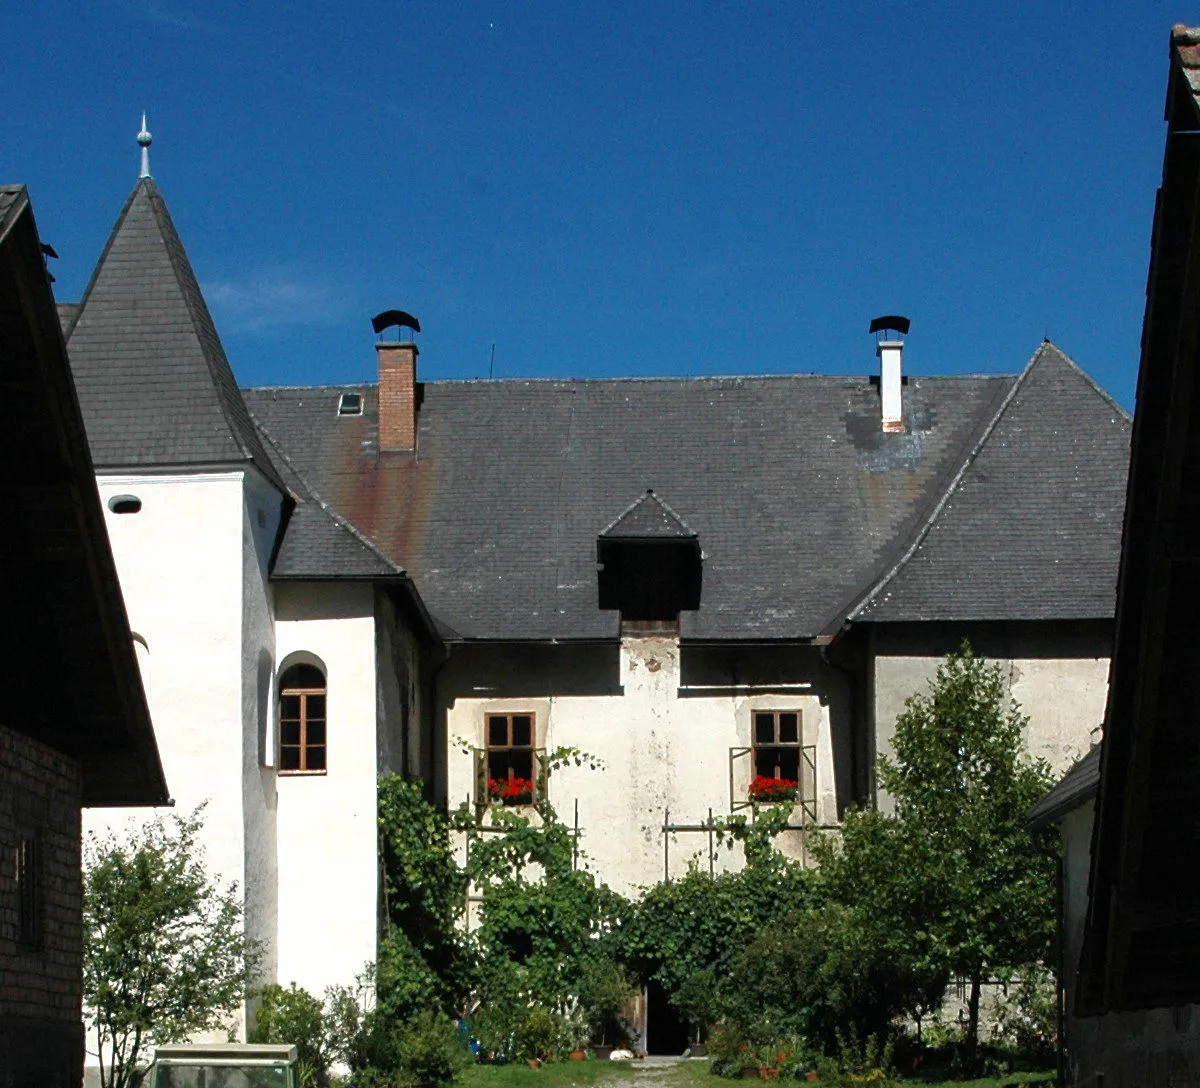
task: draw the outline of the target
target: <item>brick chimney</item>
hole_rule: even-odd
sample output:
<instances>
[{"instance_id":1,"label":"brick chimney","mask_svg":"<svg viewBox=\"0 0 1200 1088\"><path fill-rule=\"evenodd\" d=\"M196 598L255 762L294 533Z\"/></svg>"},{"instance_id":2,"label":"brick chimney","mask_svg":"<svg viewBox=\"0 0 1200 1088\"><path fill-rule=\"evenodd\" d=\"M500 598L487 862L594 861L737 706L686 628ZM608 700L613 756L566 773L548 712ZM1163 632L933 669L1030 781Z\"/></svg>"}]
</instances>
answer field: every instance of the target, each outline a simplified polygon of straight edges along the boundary
<instances>
[{"instance_id":1,"label":"brick chimney","mask_svg":"<svg viewBox=\"0 0 1200 1088\"><path fill-rule=\"evenodd\" d=\"M416 373L417 345L411 342L378 341L377 345L379 384L378 388L379 448L385 451L413 451L416 447L417 412Z\"/></svg>"}]
</instances>

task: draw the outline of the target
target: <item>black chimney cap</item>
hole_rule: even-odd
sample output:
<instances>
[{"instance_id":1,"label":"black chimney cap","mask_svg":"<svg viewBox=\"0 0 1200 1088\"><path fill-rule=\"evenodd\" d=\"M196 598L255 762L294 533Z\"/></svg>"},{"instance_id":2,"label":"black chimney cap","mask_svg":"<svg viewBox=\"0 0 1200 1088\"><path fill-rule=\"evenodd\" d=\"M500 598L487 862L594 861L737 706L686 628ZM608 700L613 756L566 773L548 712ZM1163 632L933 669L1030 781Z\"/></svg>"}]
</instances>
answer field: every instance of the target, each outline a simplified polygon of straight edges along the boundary
<instances>
[{"instance_id":1,"label":"black chimney cap","mask_svg":"<svg viewBox=\"0 0 1200 1088\"><path fill-rule=\"evenodd\" d=\"M417 332L421 332L419 321L411 315L403 311L393 309L384 311L372 318L373 329L376 334L380 334L386 329L393 327L407 328Z\"/></svg>"},{"instance_id":2,"label":"black chimney cap","mask_svg":"<svg viewBox=\"0 0 1200 1088\"><path fill-rule=\"evenodd\" d=\"M870 324L869 333L875 333L882 330L893 330L898 332L902 335L908 334L911 322L908 318L897 315L885 315L873 319Z\"/></svg>"}]
</instances>

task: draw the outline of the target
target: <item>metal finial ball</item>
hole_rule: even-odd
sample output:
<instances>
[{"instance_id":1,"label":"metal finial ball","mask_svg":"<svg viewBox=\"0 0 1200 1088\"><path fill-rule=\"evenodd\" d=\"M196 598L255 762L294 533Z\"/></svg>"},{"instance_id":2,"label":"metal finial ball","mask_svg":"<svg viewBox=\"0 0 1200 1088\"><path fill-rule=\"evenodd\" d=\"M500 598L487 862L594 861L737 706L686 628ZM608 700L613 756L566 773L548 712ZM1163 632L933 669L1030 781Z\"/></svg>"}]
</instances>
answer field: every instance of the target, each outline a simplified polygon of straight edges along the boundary
<instances>
[{"instance_id":1,"label":"metal finial ball","mask_svg":"<svg viewBox=\"0 0 1200 1088\"><path fill-rule=\"evenodd\" d=\"M152 139L151 133L145 129L142 129L137 136L137 141L140 146L145 147L150 146Z\"/></svg>"}]
</instances>

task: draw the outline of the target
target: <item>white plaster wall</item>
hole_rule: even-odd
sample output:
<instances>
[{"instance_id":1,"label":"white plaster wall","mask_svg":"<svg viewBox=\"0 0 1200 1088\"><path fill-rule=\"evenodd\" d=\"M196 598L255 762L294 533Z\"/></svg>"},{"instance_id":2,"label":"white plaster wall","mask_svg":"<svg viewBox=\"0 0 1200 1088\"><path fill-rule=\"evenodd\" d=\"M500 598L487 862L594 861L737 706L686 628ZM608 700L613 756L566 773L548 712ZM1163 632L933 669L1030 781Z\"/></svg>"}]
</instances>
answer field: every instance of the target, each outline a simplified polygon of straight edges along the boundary
<instances>
[{"instance_id":1,"label":"white plaster wall","mask_svg":"<svg viewBox=\"0 0 1200 1088\"><path fill-rule=\"evenodd\" d=\"M273 715L274 623L272 590L268 580L268 567L282 512L282 499L277 490L256 472L247 474L242 519L242 638L241 673L242 701L242 781L244 836L244 888L245 922L247 934L263 943L264 955L259 974L263 983L277 980L277 905L276 794L274 768L266 765L264 744L268 721Z\"/></svg>"},{"instance_id":2,"label":"white plaster wall","mask_svg":"<svg viewBox=\"0 0 1200 1088\"><path fill-rule=\"evenodd\" d=\"M205 801L204 826L199 838L209 869L223 882L246 883L243 807L244 670L243 633L245 473L238 471L151 476L105 475L97 483L131 628L145 643L139 652L151 715L169 789L178 813L187 814ZM84 832L124 829L159 814L152 810L85 809ZM143 502L139 513L118 515L107 509L111 496L135 495Z\"/></svg>"},{"instance_id":3,"label":"white plaster wall","mask_svg":"<svg viewBox=\"0 0 1200 1088\"><path fill-rule=\"evenodd\" d=\"M1031 755L1046 760L1057 777L1088 751L1103 720L1107 698L1109 659L1105 657L1053 657L986 659L1001 664L1009 693L1029 720L1025 740ZM891 756L895 722L904 709L905 700L914 693L927 693L944 658L939 656L878 655L874 660L874 691L876 752Z\"/></svg>"},{"instance_id":4,"label":"white plaster wall","mask_svg":"<svg viewBox=\"0 0 1200 1088\"><path fill-rule=\"evenodd\" d=\"M146 642L138 658L149 666L148 702L169 789L179 812L186 813L207 800L202 840L210 868L225 880L244 880L241 783L242 745L242 569L243 476L241 472L180 476L105 476L97 480L131 629ZM85 810L85 832L153 817L154 811ZM108 499L120 494L135 494L142 502L140 513L117 515L107 509Z\"/></svg>"},{"instance_id":5,"label":"white plaster wall","mask_svg":"<svg viewBox=\"0 0 1200 1088\"><path fill-rule=\"evenodd\" d=\"M486 713L531 710L536 714L539 748L576 747L603 759L604 770L565 767L550 775L548 795L563 822L571 823L577 798L586 866L617 891L629 895L664 878L663 821L667 809L672 823L701 824L711 808L716 817L730 814L730 748L750 746L751 709L796 709L803 712L804 743L817 745L818 820L834 823L836 812L829 716L815 692L791 690L750 694L680 695L679 643L671 639L623 639L619 672L624 694L555 696L529 699L475 697L466 692L451 700L447 714L448 797L451 807L474 796L473 761L460 742L477 749L485 746L484 725ZM683 875L691 859L707 869L707 836L701 832L674 835L670 847L670 875ZM742 852L719 848L716 870L741 868ZM750 774L749 758L738 763L737 796L744 797ZM799 855L801 833L782 835L780 846ZM559 684L546 680L547 690L572 690L572 678L564 676Z\"/></svg>"},{"instance_id":6,"label":"white plaster wall","mask_svg":"<svg viewBox=\"0 0 1200 1088\"><path fill-rule=\"evenodd\" d=\"M329 985L348 985L376 957L377 911L376 793L377 772L374 596L371 585L275 584L276 643L276 677L295 655L313 655L325 666L327 683L327 773L323 775L279 775L276 779L278 804L276 816L278 875L278 979L283 985L294 982L319 996Z\"/></svg>"}]
</instances>

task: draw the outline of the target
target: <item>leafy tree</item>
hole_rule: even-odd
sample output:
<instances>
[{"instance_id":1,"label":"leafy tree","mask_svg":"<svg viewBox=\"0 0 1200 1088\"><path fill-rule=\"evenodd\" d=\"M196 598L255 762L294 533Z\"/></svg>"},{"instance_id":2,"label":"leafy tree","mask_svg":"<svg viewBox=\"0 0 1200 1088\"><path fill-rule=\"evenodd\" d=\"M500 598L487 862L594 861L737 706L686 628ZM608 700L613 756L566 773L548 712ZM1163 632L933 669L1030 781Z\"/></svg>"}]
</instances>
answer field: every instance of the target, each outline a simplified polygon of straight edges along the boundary
<instances>
[{"instance_id":1,"label":"leafy tree","mask_svg":"<svg viewBox=\"0 0 1200 1088\"><path fill-rule=\"evenodd\" d=\"M613 994L621 985L616 964L620 934L629 910L628 901L575 865L576 846L572 831L561 822L548 800L536 801L538 824L517 813L500 809L492 812L491 827L503 829L472 838L466 873L481 896L479 926L474 936L479 957L475 994L492 1013L503 1007L519 1010L521 1023L497 1025L491 1035L528 1034L530 1014L536 1023L558 1023L567 1049L587 1041L576 1037L601 1020L617 999ZM463 829L471 827L475 816L462 811L458 818ZM490 1012L485 1011L479 1026L486 1024Z\"/></svg>"},{"instance_id":2,"label":"leafy tree","mask_svg":"<svg viewBox=\"0 0 1200 1088\"><path fill-rule=\"evenodd\" d=\"M146 1045L178 1041L196 1033L223 1027L241 1003L260 950L243 935L241 900L234 882L222 889L205 869L203 852L196 840L202 824L202 805L191 816L159 818L124 835L90 836L85 849L84 911L84 999L98 1036L102 1088L132 1088L140 1079L139 1063Z\"/></svg>"},{"instance_id":3,"label":"leafy tree","mask_svg":"<svg viewBox=\"0 0 1200 1088\"><path fill-rule=\"evenodd\" d=\"M459 927L465 907L466 875L455 860L450 841L451 820L425 797L423 783L391 774L381 779L378 789L378 818L385 907L384 928L379 950L377 985L380 1005L391 1015L404 1019L421 1009L438 1009L449 1013L461 1006L471 985L472 955Z\"/></svg>"},{"instance_id":4,"label":"leafy tree","mask_svg":"<svg viewBox=\"0 0 1200 1088\"><path fill-rule=\"evenodd\" d=\"M822 846L822 879L835 900L855 910L917 980L936 977L940 968L969 982L966 1046L972 1055L977 1051L980 995L983 980L1019 965L1048 958L1054 923L1054 860L1045 845L1035 844L1024 825L1027 812L1052 784L1048 766L1024 753L1022 735L1027 719L1006 695L1001 668L978 659L966 642L941 664L928 692L911 695L897 723L893 743L895 757L879 760L879 782L895 801L894 817L868 811L848 815L841 843Z\"/></svg>"},{"instance_id":5,"label":"leafy tree","mask_svg":"<svg viewBox=\"0 0 1200 1088\"><path fill-rule=\"evenodd\" d=\"M756 991L730 982L731 967L742 951L761 934L812 903L812 877L802 866L774 849L773 839L789 821L791 805L766 808L753 823L736 816L723 821L720 831L723 840L743 842L747 863L741 871L712 875L693 868L683 878L650 887L626 923L621 940L622 953L643 976L654 978L662 984L676 1008L697 1028L721 1018L738 1020L742 1007L750 1019L760 1011Z\"/></svg>"}]
</instances>

